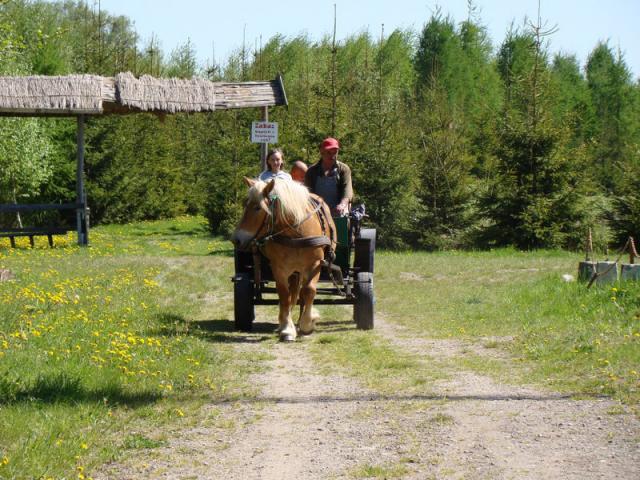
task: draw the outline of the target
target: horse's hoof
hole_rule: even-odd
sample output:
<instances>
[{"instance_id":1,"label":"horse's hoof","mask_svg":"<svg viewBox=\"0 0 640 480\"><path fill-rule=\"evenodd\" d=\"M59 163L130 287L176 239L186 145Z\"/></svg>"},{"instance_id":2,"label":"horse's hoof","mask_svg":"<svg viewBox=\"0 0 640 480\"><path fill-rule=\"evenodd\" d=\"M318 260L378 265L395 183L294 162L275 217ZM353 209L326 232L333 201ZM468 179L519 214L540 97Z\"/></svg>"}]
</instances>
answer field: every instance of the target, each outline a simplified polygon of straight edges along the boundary
<instances>
[{"instance_id":1,"label":"horse's hoof","mask_svg":"<svg viewBox=\"0 0 640 480\"><path fill-rule=\"evenodd\" d=\"M306 331L300 330L299 334L304 335L306 336L310 335L314 332L313 328L312 330Z\"/></svg>"},{"instance_id":2,"label":"horse's hoof","mask_svg":"<svg viewBox=\"0 0 640 480\"><path fill-rule=\"evenodd\" d=\"M291 342L295 341L295 336L291 334L281 334L280 337L279 336L281 342Z\"/></svg>"}]
</instances>

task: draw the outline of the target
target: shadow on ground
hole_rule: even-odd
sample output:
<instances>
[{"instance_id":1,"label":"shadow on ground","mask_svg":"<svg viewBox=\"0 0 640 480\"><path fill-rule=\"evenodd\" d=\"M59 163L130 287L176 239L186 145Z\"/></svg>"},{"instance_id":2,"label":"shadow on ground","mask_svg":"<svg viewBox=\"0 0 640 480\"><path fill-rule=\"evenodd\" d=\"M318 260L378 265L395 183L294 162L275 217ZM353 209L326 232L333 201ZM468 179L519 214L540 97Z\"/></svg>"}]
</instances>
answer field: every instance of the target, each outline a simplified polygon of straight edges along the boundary
<instances>
[{"instance_id":1,"label":"shadow on ground","mask_svg":"<svg viewBox=\"0 0 640 480\"><path fill-rule=\"evenodd\" d=\"M225 343L257 343L273 339L277 328L276 324L264 322L254 322L252 332L240 332L235 330L234 321L226 319L214 319L190 322L199 337L212 342Z\"/></svg>"},{"instance_id":2,"label":"shadow on ground","mask_svg":"<svg viewBox=\"0 0 640 480\"><path fill-rule=\"evenodd\" d=\"M108 402L112 404L125 405L132 408L149 404L156 402L163 396L159 393L154 391L128 392L119 384L111 384L103 385L97 388L87 388L78 377L73 377L63 372L41 374L31 382L11 382L6 379L0 386L0 404L10 404L39 402L48 404L59 403L65 403L74 404L79 403Z\"/></svg>"}]
</instances>

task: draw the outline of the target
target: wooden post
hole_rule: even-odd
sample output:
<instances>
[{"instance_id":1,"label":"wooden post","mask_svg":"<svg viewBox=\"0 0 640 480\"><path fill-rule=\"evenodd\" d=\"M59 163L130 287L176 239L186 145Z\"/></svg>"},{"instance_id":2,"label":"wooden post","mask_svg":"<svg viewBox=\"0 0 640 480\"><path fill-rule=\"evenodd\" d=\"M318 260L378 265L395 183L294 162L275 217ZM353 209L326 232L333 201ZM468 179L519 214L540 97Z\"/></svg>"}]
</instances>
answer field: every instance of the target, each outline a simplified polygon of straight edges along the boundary
<instances>
[{"instance_id":1,"label":"wooden post","mask_svg":"<svg viewBox=\"0 0 640 480\"><path fill-rule=\"evenodd\" d=\"M261 171L267 170L267 155L269 144L267 143L262 143L260 149L261 167ZM269 107L265 106L261 108L263 113L262 118L263 122L268 122L269 117L268 114L268 108Z\"/></svg>"},{"instance_id":2,"label":"wooden post","mask_svg":"<svg viewBox=\"0 0 640 480\"><path fill-rule=\"evenodd\" d=\"M86 220L86 197L84 189L83 173L84 169L84 135L85 115L78 115L77 120L77 160L76 183L76 203L79 205L76 211L78 244L82 246L88 245L88 229Z\"/></svg>"}]
</instances>

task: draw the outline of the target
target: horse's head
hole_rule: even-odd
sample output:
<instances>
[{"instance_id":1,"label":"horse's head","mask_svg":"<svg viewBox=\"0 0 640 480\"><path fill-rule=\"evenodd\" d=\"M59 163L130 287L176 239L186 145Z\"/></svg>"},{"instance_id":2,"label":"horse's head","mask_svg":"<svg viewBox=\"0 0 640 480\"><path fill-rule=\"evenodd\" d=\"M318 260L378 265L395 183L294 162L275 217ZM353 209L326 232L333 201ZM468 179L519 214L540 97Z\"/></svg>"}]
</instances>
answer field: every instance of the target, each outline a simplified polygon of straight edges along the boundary
<instances>
[{"instance_id":1,"label":"horse's head","mask_svg":"<svg viewBox=\"0 0 640 480\"><path fill-rule=\"evenodd\" d=\"M249 188L248 196L246 201L243 215L231 238L232 242L240 249L244 249L248 248L252 241L258 237L261 233L265 234L268 227L270 213L269 202L269 196L275 184L275 180L271 180L269 183L253 180L244 176L244 181Z\"/></svg>"}]
</instances>

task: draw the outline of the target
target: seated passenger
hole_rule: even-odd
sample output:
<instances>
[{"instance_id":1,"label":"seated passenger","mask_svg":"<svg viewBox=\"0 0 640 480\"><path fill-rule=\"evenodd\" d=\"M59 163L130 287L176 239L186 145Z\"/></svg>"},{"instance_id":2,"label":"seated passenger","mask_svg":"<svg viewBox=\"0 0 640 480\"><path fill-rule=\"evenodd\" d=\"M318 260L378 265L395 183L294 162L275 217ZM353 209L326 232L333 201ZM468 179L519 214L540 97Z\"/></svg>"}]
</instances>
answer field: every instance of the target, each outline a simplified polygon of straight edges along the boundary
<instances>
[{"instance_id":1,"label":"seated passenger","mask_svg":"<svg viewBox=\"0 0 640 480\"><path fill-rule=\"evenodd\" d=\"M293 180L299 183L304 183L305 175L308 169L307 165L303 161L298 160L293 163L290 173Z\"/></svg>"},{"instance_id":2,"label":"seated passenger","mask_svg":"<svg viewBox=\"0 0 640 480\"><path fill-rule=\"evenodd\" d=\"M287 180L292 180L291 175L283 170L284 162L284 156L281 148L274 148L268 152L266 162L268 167L259 175L258 179L265 182L268 182L275 178Z\"/></svg>"},{"instance_id":3,"label":"seated passenger","mask_svg":"<svg viewBox=\"0 0 640 480\"><path fill-rule=\"evenodd\" d=\"M329 137L323 140L319 147L321 159L307 170L304 183L312 193L319 195L330 207L334 216L344 216L348 215L351 201L353 197L353 193L350 168L345 164L337 160L339 149L339 142L334 138Z\"/></svg>"}]
</instances>

